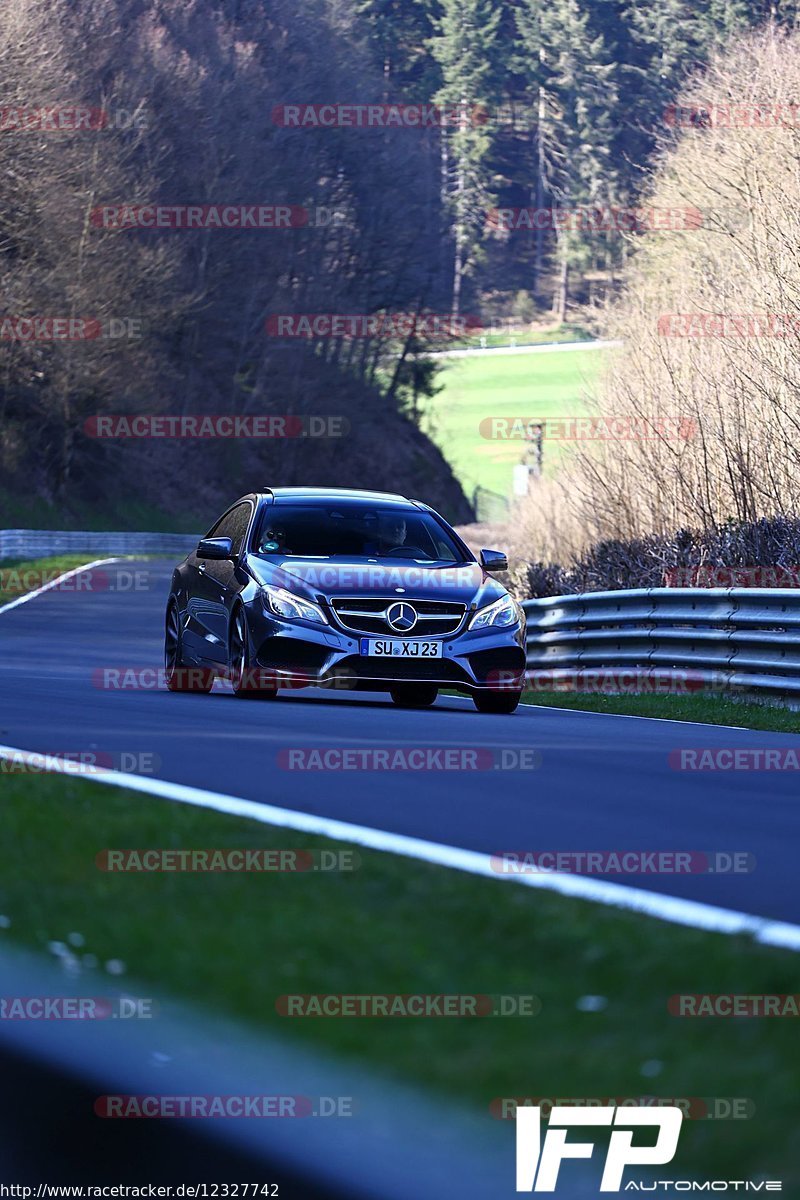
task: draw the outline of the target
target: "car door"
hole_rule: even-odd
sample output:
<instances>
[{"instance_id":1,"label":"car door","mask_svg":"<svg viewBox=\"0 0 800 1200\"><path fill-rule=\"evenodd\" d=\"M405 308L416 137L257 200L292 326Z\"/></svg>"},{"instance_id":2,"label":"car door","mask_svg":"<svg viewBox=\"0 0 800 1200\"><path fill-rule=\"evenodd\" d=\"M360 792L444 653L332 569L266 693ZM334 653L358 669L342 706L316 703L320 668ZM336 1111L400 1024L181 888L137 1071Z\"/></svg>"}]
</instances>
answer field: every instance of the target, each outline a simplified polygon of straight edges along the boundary
<instances>
[{"instance_id":1,"label":"car door","mask_svg":"<svg viewBox=\"0 0 800 1200\"><path fill-rule=\"evenodd\" d=\"M239 585L235 575L237 568L234 560L201 560L198 569L198 600L202 606L202 622L204 626L204 656L215 662L227 663L228 651L228 630L230 606L233 596ZM252 503L247 501L237 505L226 514L209 535L215 537L230 537L232 542L232 553L236 558L241 552L253 509Z\"/></svg>"}]
</instances>

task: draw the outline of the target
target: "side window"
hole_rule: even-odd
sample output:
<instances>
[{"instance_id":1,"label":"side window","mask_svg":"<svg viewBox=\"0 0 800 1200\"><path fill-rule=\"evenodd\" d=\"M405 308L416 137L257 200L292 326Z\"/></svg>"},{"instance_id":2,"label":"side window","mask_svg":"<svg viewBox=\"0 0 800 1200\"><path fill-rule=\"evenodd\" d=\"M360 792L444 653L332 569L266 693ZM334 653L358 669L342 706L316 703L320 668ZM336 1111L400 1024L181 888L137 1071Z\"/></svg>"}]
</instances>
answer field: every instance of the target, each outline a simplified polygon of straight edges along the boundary
<instances>
[{"instance_id":1,"label":"side window","mask_svg":"<svg viewBox=\"0 0 800 1200\"><path fill-rule=\"evenodd\" d=\"M233 533L225 536L231 536L233 540L233 553L240 554L252 512L252 506L247 502L236 507L230 515L233 520Z\"/></svg>"},{"instance_id":2,"label":"side window","mask_svg":"<svg viewBox=\"0 0 800 1200\"><path fill-rule=\"evenodd\" d=\"M241 549L250 519L252 508L248 502L239 505L223 516L206 536L211 537L231 537L232 543L233 554L238 554Z\"/></svg>"}]
</instances>

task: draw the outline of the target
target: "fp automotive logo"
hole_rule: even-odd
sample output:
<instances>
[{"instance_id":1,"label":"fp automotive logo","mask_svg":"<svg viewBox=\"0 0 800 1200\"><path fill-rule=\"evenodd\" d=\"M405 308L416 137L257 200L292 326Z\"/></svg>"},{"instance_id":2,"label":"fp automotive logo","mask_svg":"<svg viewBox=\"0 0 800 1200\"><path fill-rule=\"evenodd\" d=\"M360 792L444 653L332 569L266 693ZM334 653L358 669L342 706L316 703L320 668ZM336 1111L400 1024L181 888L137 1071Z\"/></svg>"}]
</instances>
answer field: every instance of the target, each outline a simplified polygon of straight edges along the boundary
<instances>
[{"instance_id":1,"label":"fp automotive logo","mask_svg":"<svg viewBox=\"0 0 800 1200\"><path fill-rule=\"evenodd\" d=\"M554 1106L551 1110L547 1132L542 1145L539 1107L518 1107L516 1114L517 1132L516 1191L554 1192L562 1159L590 1159L595 1148L592 1142L567 1143L567 1129L574 1126L613 1126L600 1187L600 1192L620 1192L625 1167L663 1165L672 1161L676 1152L683 1115L680 1107L666 1106L655 1109L620 1108L613 1106L585 1108ZM657 1126L658 1135L654 1146L632 1146L634 1130L645 1126Z\"/></svg>"}]
</instances>

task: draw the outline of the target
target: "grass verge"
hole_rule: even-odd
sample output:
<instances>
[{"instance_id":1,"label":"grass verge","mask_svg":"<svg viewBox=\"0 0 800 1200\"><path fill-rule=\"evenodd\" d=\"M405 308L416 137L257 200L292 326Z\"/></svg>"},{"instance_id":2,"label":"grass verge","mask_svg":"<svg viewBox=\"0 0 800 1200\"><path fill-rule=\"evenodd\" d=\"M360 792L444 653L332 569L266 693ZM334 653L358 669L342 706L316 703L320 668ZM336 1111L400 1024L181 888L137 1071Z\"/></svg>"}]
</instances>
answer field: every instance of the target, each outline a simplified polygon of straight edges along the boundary
<instances>
[{"instance_id":1,"label":"grass verge","mask_svg":"<svg viewBox=\"0 0 800 1200\"><path fill-rule=\"evenodd\" d=\"M777 705L720 696L694 694L685 696L667 695L612 695L589 693L528 690L523 695L523 703L619 715L626 715L733 726L757 730L794 733L800 732L800 713Z\"/></svg>"},{"instance_id":2,"label":"grass verge","mask_svg":"<svg viewBox=\"0 0 800 1200\"><path fill-rule=\"evenodd\" d=\"M687 1121L673 1170L732 1179L765 1170L771 1178L798 1178L800 1135L794 1116L800 1076L796 1025L787 1020L682 1020L668 1014L668 996L680 992L800 992L798 956L750 942L695 931L501 881L481 878L363 850L359 871L333 874L108 874L96 868L95 856L105 848L331 848L328 841L64 777L0 773L0 911L11 923L0 935L45 953L48 942L79 932L99 962L123 959L129 986L148 987L333 1050L471 1105L491 1119L488 1105L494 1097L716 1096L749 1098L756 1108L749 1121ZM288 1019L276 1015L276 998L285 993L535 993L543 1004L536 1018ZM87 995L98 994L98 970L87 968ZM593 1012L579 1009L584 996L602 997Z\"/></svg>"}]
</instances>

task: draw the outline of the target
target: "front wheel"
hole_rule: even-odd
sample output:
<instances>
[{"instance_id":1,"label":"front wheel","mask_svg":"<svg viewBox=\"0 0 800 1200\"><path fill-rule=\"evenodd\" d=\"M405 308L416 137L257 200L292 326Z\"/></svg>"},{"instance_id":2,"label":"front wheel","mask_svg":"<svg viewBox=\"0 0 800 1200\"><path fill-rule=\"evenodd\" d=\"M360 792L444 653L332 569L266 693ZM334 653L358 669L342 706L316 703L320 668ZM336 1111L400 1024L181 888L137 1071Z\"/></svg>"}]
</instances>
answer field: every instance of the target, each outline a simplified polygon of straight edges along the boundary
<instances>
[{"instance_id":1,"label":"front wheel","mask_svg":"<svg viewBox=\"0 0 800 1200\"><path fill-rule=\"evenodd\" d=\"M165 674L167 687L171 692L186 693L192 692L207 693L212 689L214 677L210 670L198 666L188 667L183 664L181 627L177 605L173 600L168 607L165 634Z\"/></svg>"},{"instance_id":2,"label":"front wheel","mask_svg":"<svg viewBox=\"0 0 800 1200\"><path fill-rule=\"evenodd\" d=\"M520 703L522 692L495 692L491 691L483 693L477 692L472 696L478 712L485 713L504 714L508 715L514 712Z\"/></svg>"},{"instance_id":3,"label":"front wheel","mask_svg":"<svg viewBox=\"0 0 800 1200\"><path fill-rule=\"evenodd\" d=\"M435 701L439 692L435 686L427 685L399 685L391 688L391 696L394 703L400 707L417 708L430 707Z\"/></svg>"},{"instance_id":4,"label":"front wheel","mask_svg":"<svg viewBox=\"0 0 800 1200\"><path fill-rule=\"evenodd\" d=\"M231 628L229 642L229 675L234 693L238 698L253 699L272 699L277 695L277 688L275 683L267 678L265 672L251 665L248 628L244 608L238 607Z\"/></svg>"}]
</instances>

